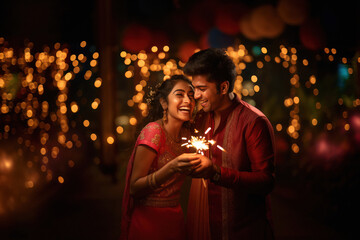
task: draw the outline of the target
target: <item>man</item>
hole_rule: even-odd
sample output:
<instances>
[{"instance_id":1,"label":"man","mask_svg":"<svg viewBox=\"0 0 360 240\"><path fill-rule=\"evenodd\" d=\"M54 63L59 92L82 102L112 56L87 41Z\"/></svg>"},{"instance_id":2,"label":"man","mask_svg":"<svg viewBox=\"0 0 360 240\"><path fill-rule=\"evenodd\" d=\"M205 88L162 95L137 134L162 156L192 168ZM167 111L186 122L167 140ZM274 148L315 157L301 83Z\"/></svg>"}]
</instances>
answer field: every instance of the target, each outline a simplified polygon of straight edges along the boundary
<instances>
[{"instance_id":1,"label":"man","mask_svg":"<svg viewBox=\"0 0 360 240\"><path fill-rule=\"evenodd\" d=\"M202 166L193 171L192 177L210 179L209 185L207 186L209 210L209 220L211 240L224 239L274 239L269 206L269 193L273 190L274 180L274 134L272 126L266 116L258 109L243 101L232 91L236 74L235 65L226 52L220 49L207 49L198 52L190 57L184 68L184 73L192 78L192 82L195 89L195 96L202 108L197 115L195 121L198 130L203 133L211 126L211 130L207 134L208 139L212 139L217 142L211 148L209 158L202 155ZM217 145L221 146L225 151L220 150Z\"/></svg>"}]
</instances>

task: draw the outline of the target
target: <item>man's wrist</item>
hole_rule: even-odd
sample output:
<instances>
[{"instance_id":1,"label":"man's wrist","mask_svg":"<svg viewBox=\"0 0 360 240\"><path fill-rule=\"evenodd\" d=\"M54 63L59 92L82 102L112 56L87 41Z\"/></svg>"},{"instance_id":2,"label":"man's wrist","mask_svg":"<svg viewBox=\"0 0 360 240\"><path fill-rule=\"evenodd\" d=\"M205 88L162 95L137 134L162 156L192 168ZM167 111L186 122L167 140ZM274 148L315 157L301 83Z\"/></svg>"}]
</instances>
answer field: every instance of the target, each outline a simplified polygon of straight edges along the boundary
<instances>
[{"instance_id":1,"label":"man's wrist","mask_svg":"<svg viewBox=\"0 0 360 240\"><path fill-rule=\"evenodd\" d=\"M218 165L214 164L213 165L213 174L211 178L211 181L216 183L217 182L220 180L221 176L221 169Z\"/></svg>"}]
</instances>

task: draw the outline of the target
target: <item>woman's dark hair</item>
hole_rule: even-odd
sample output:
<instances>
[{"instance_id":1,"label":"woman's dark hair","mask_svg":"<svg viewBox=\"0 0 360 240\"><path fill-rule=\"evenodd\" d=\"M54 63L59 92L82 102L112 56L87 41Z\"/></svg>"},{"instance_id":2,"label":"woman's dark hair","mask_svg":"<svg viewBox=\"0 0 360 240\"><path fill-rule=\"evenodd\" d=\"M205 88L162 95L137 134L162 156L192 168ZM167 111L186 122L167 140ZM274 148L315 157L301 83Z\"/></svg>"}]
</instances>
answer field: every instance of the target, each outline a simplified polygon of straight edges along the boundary
<instances>
[{"instance_id":1,"label":"woman's dark hair","mask_svg":"<svg viewBox=\"0 0 360 240\"><path fill-rule=\"evenodd\" d=\"M155 121L162 118L163 116L163 109L160 103L160 99L163 98L168 104L168 95L169 95L171 91L178 82L183 81L190 84L192 86L191 82L186 76L182 75L173 75L168 79L162 82L161 85L155 88L155 91L151 91L149 92L148 103L148 114L137 127L137 131L136 135L139 135L138 134L141 130L147 123Z\"/></svg>"},{"instance_id":2,"label":"woman's dark hair","mask_svg":"<svg viewBox=\"0 0 360 240\"><path fill-rule=\"evenodd\" d=\"M226 53L223 49L210 48L208 49L202 50L194 54L190 57L183 70L185 74L190 76L199 75L206 75L209 82L215 82L218 90L220 90L220 83L227 81L229 82L229 92L233 91L234 82L236 78L236 70L234 62L232 60Z\"/></svg>"}]
</instances>

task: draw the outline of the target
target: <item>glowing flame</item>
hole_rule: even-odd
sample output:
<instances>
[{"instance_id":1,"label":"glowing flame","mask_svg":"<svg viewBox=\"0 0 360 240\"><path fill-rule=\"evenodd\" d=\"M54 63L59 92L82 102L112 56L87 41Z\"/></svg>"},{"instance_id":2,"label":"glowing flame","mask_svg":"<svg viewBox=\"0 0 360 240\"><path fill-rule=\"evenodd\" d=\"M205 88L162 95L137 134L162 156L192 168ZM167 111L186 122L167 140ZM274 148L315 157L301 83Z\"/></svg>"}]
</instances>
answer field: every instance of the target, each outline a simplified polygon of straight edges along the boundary
<instances>
[{"instance_id":1,"label":"glowing flame","mask_svg":"<svg viewBox=\"0 0 360 240\"><path fill-rule=\"evenodd\" d=\"M208 150L210 145L215 145L216 141L212 140L213 139L208 140L203 136L191 136L191 138L188 142L181 145L182 146L186 146L187 148L194 147L197 151L197 152L202 154L203 156L204 154L203 150ZM226 150L220 146L218 144L217 146L218 148L223 151L226 152ZM206 135L211 129L211 127L209 127L205 132ZM187 140L187 138L183 137L182 140ZM195 129L195 133L199 132L199 131Z\"/></svg>"}]
</instances>

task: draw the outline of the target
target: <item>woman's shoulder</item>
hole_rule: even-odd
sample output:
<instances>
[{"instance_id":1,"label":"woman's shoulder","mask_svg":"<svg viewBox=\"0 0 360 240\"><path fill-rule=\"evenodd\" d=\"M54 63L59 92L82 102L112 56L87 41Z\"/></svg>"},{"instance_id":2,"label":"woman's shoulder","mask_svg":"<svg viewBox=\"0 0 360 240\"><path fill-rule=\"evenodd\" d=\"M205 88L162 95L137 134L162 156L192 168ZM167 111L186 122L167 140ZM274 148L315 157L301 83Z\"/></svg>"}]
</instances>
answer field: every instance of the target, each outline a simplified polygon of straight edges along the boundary
<instances>
[{"instance_id":1,"label":"woman's shoulder","mask_svg":"<svg viewBox=\"0 0 360 240\"><path fill-rule=\"evenodd\" d=\"M153 121L155 122L150 122L146 124L142 130L142 131L147 130L161 131L162 127L161 128L161 123L158 121Z\"/></svg>"},{"instance_id":2,"label":"woman's shoulder","mask_svg":"<svg viewBox=\"0 0 360 240\"><path fill-rule=\"evenodd\" d=\"M150 122L144 126L140 133L140 139L143 139L147 136L151 137L155 135L159 135L159 136L163 135L162 126L161 127L161 122L157 121L153 121L155 122Z\"/></svg>"},{"instance_id":3,"label":"woman's shoulder","mask_svg":"<svg viewBox=\"0 0 360 240\"><path fill-rule=\"evenodd\" d=\"M156 122L151 122L147 124L146 125L142 130L139 135L137 140L138 144L147 145L158 151L162 141L164 135L162 129L161 124L160 126L159 122L154 121Z\"/></svg>"}]
</instances>

